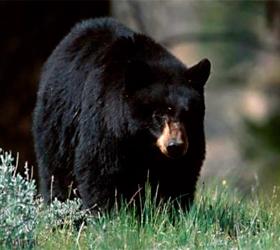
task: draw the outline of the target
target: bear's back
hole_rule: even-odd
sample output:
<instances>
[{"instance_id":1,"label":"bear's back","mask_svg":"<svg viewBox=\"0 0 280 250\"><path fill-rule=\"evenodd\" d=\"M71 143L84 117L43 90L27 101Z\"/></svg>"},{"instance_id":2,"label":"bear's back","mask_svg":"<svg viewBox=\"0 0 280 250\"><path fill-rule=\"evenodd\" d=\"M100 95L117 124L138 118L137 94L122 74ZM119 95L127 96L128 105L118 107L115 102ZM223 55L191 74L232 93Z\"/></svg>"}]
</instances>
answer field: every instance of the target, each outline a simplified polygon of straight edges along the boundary
<instances>
[{"instance_id":1,"label":"bear's back","mask_svg":"<svg viewBox=\"0 0 280 250\"><path fill-rule=\"evenodd\" d=\"M130 30L112 18L98 18L83 21L74 26L68 35L59 43L45 63L42 70L39 89L38 96L43 98L46 93L50 93L60 99L62 98L67 98L66 103L70 100L78 100L84 87L86 80L94 70L94 67L98 67L98 62L100 58L111 44L120 38L131 38L134 36L134 32ZM52 99L56 104L60 101Z\"/></svg>"},{"instance_id":2,"label":"bear's back","mask_svg":"<svg viewBox=\"0 0 280 250\"><path fill-rule=\"evenodd\" d=\"M132 38L135 33L120 23L115 20L111 18L99 18L95 19L91 19L85 20L75 25L67 36L61 41L53 52L48 61L50 61L53 55L59 54L64 56L68 55L70 59L79 54L85 56L96 56L100 54L106 48L111 44L118 39L122 37L128 38Z\"/></svg>"}]
</instances>

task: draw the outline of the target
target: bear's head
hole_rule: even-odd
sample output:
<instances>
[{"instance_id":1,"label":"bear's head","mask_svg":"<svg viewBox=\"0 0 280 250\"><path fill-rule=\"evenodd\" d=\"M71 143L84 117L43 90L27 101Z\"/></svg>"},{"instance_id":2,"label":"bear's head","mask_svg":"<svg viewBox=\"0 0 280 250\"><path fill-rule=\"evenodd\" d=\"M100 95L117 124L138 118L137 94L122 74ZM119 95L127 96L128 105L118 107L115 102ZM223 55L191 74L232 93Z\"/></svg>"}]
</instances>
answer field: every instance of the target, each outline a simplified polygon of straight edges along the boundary
<instances>
[{"instance_id":1,"label":"bear's head","mask_svg":"<svg viewBox=\"0 0 280 250\"><path fill-rule=\"evenodd\" d=\"M190 68L187 68L172 57L164 61L149 62L143 61L131 61L127 70L125 84L125 92L129 101L130 109L132 113L133 120L137 120L141 125L142 129L148 131L154 140L154 144L160 151L164 155L171 158L177 158L186 154L192 143L196 143L196 135L203 133L203 124L205 107L204 102L204 86L210 74L210 63L208 59L204 59Z\"/></svg>"},{"instance_id":2,"label":"bear's head","mask_svg":"<svg viewBox=\"0 0 280 250\"><path fill-rule=\"evenodd\" d=\"M126 109L122 108L123 117L130 117L128 127L134 128L136 132L143 131L148 133L152 139L153 143L159 150L164 155L171 158L177 158L185 155L190 149L195 147L199 141L204 141L204 130L203 126L205 109L204 100L204 86L210 74L211 65L208 59L204 59L192 67L188 68L164 48L150 39L143 35L135 35L134 39L126 38L122 38L115 41L104 57L108 78L107 81L112 89L121 89L121 95L119 99L125 102ZM203 136L203 140L197 137ZM121 108L125 105L119 105ZM118 83L115 79L119 79Z\"/></svg>"}]
</instances>

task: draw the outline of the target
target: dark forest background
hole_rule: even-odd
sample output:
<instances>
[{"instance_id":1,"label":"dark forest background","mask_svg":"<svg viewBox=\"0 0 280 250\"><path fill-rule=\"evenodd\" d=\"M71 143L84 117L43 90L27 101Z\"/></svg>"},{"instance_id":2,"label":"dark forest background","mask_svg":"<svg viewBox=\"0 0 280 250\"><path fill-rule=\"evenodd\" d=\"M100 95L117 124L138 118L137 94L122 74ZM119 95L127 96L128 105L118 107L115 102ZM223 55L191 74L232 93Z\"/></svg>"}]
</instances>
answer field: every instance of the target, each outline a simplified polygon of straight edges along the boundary
<instances>
[{"instance_id":1,"label":"dark forest background","mask_svg":"<svg viewBox=\"0 0 280 250\"><path fill-rule=\"evenodd\" d=\"M110 12L110 5L109 1L84 1L77 2L59 1L45 2L47 1L14 1L0 2L0 92L0 147L6 150L12 150L13 153L20 152L20 167L26 161L33 166L36 164L33 148L33 141L31 133L31 128L32 112L35 104L38 81L42 65L47 58L58 43L70 30L73 25L78 21L89 18L101 16L108 16Z\"/></svg>"}]
</instances>

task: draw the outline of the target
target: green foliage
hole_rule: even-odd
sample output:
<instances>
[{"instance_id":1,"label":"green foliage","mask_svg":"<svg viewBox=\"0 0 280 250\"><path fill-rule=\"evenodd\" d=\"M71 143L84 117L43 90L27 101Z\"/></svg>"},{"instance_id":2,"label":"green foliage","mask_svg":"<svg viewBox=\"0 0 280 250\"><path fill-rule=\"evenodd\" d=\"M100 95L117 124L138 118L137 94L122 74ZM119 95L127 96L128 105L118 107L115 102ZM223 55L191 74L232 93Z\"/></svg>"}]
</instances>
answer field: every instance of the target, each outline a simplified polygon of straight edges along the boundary
<instances>
[{"instance_id":1,"label":"green foliage","mask_svg":"<svg viewBox=\"0 0 280 250\"><path fill-rule=\"evenodd\" d=\"M33 238L33 234L36 224L37 209L36 201L33 200L36 193L35 181L24 178L20 175L15 175L15 168L12 164L13 160L11 154L5 153L0 149L0 242L2 243L14 245L19 245L24 242L29 244ZM26 168L26 176L28 179L28 172Z\"/></svg>"},{"instance_id":2,"label":"green foliage","mask_svg":"<svg viewBox=\"0 0 280 250\"><path fill-rule=\"evenodd\" d=\"M244 158L252 162L253 164L258 166L258 168L261 184L265 186L266 188L272 185L279 185L280 181L280 136L279 132L280 124L280 114L276 112L265 121L261 125L248 119L244 119L244 125L246 134L246 138L245 143L241 143L242 146Z\"/></svg>"},{"instance_id":3,"label":"green foliage","mask_svg":"<svg viewBox=\"0 0 280 250\"><path fill-rule=\"evenodd\" d=\"M264 123L258 124L248 119L244 121L247 132L251 134L251 141L253 146L255 145L254 150L247 148L246 155L250 158L255 158L265 155L269 152L271 152L271 154L275 154L279 156L280 152L280 136L279 132L280 124L280 117L279 113L275 113L268 118Z\"/></svg>"},{"instance_id":4,"label":"green foliage","mask_svg":"<svg viewBox=\"0 0 280 250\"><path fill-rule=\"evenodd\" d=\"M80 201L78 200L68 201L64 203L54 200L52 204L45 209L41 198L36 198L37 191L36 188L35 181L30 179L27 164L25 167L25 178L18 174L16 174L16 169L13 163L13 158L11 153L3 152L0 148L0 246L2 245L8 247L29 247L34 246L37 236L38 229L45 230L49 230L61 225L74 224L74 222L80 219L85 215L85 211L80 211Z\"/></svg>"},{"instance_id":5,"label":"green foliage","mask_svg":"<svg viewBox=\"0 0 280 250\"><path fill-rule=\"evenodd\" d=\"M34 182L15 174L11 155L1 152L0 181L0 199L1 203L0 226L0 248L69 249L238 249L276 249L280 243L280 221L278 198L279 190L275 189L268 202L254 191L250 197L244 197L236 190L227 185L226 181L207 186L199 185L195 204L188 212L176 209L169 203L156 206L148 185L146 189L146 197L141 214L137 213L132 203L128 206L125 202L109 213L91 215L80 209L80 201L76 200L63 203L56 200L48 207L43 206L41 199L35 197L36 190Z\"/></svg>"}]
</instances>

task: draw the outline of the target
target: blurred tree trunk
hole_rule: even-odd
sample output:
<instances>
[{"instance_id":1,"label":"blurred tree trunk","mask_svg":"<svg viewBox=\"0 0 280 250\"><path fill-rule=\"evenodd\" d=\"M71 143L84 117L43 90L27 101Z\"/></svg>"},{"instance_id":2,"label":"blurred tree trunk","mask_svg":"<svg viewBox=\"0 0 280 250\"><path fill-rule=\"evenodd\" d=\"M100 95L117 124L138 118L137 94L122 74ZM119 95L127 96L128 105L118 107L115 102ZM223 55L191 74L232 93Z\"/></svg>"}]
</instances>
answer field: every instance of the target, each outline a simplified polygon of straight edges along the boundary
<instances>
[{"instance_id":1,"label":"blurred tree trunk","mask_svg":"<svg viewBox=\"0 0 280 250\"><path fill-rule=\"evenodd\" d=\"M268 26L270 29L273 35L277 40L280 44L280 1L274 0L268 0L266 4L266 14Z\"/></svg>"}]
</instances>

